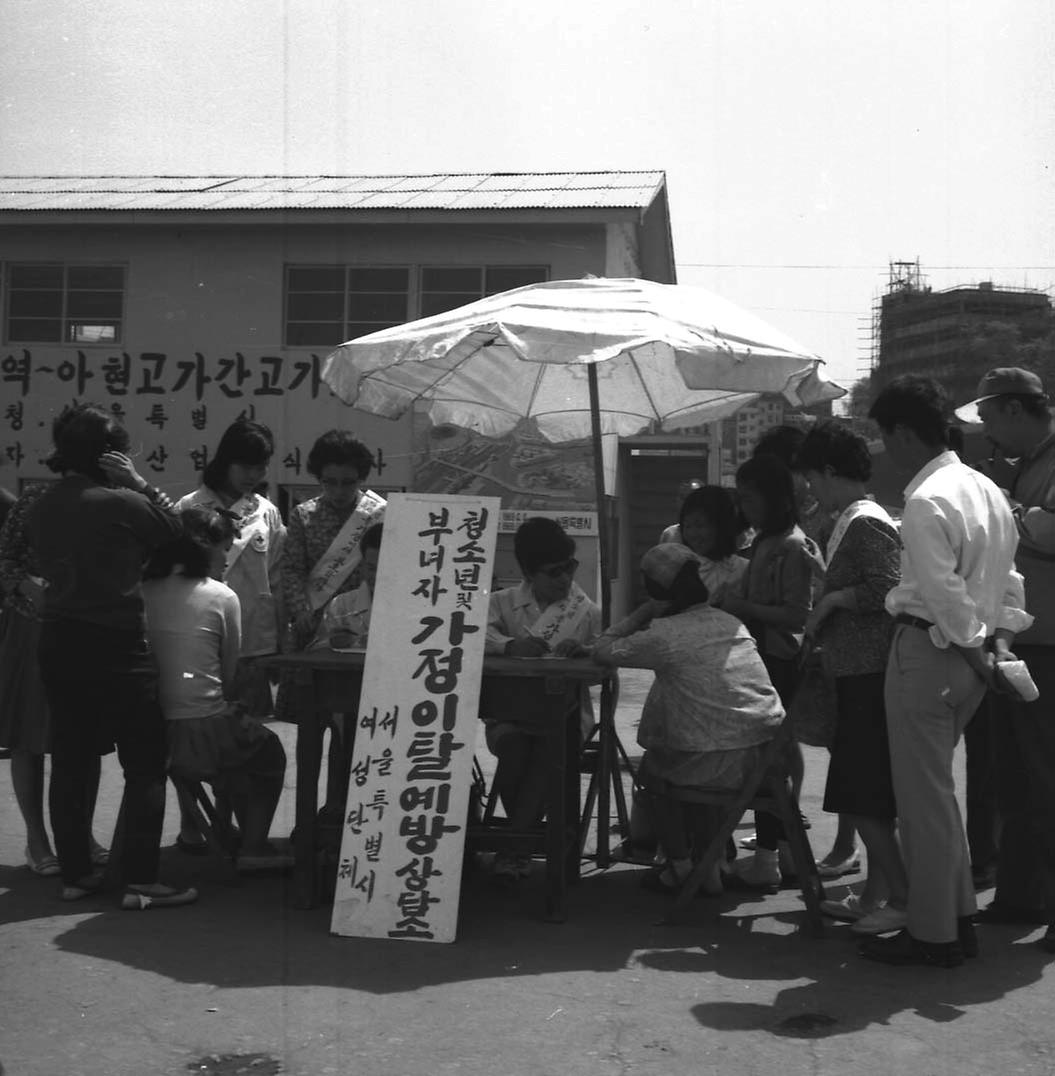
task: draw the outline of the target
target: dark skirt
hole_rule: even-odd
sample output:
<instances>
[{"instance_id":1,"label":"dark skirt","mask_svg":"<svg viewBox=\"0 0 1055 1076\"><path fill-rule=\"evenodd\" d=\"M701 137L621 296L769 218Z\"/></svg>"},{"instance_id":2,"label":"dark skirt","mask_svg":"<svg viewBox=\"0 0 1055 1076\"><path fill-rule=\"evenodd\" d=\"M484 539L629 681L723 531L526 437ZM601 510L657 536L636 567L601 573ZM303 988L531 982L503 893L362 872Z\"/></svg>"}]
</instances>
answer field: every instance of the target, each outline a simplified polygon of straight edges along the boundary
<instances>
[{"instance_id":1,"label":"dark skirt","mask_svg":"<svg viewBox=\"0 0 1055 1076\"><path fill-rule=\"evenodd\" d=\"M895 819L897 813L893 789L884 698L884 672L839 677L835 680L838 708L823 807L826 812L852 814L887 820Z\"/></svg>"},{"instance_id":2,"label":"dark skirt","mask_svg":"<svg viewBox=\"0 0 1055 1076\"><path fill-rule=\"evenodd\" d=\"M166 728L169 756L169 771L176 776L192 780L212 781L234 771L281 777L285 767L285 755L278 737L257 720L247 715L240 704L234 703L219 715L206 718L194 718L166 721Z\"/></svg>"},{"instance_id":3,"label":"dark skirt","mask_svg":"<svg viewBox=\"0 0 1055 1076\"><path fill-rule=\"evenodd\" d=\"M41 627L39 622L7 607L0 615L0 747L41 755L50 751L50 717L37 657L37 650Z\"/></svg>"}]
</instances>

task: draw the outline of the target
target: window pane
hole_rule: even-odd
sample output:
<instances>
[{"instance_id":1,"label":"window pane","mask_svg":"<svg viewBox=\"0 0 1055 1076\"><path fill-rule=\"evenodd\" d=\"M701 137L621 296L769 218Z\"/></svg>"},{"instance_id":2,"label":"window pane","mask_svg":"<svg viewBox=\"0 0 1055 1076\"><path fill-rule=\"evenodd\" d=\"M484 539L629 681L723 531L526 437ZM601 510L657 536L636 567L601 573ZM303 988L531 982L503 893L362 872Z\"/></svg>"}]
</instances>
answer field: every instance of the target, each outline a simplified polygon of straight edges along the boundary
<instances>
[{"instance_id":1,"label":"window pane","mask_svg":"<svg viewBox=\"0 0 1055 1076\"><path fill-rule=\"evenodd\" d=\"M289 291L317 291L344 292L344 269L336 267L332 268L292 268L288 270L287 284Z\"/></svg>"},{"instance_id":2,"label":"window pane","mask_svg":"<svg viewBox=\"0 0 1055 1076\"><path fill-rule=\"evenodd\" d=\"M379 267L357 268L353 267L348 269L348 287L350 292L407 292L409 284L409 270L405 267Z\"/></svg>"},{"instance_id":3,"label":"window pane","mask_svg":"<svg viewBox=\"0 0 1055 1076\"><path fill-rule=\"evenodd\" d=\"M117 338L118 323L86 323L72 322L67 324L67 341L77 343L115 342Z\"/></svg>"},{"instance_id":4,"label":"window pane","mask_svg":"<svg viewBox=\"0 0 1055 1076\"><path fill-rule=\"evenodd\" d=\"M122 293L118 291L71 291L68 296L67 305L67 318L108 318L119 319L122 312Z\"/></svg>"},{"instance_id":5,"label":"window pane","mask_svg":"<svg viewBox=\"0 0 1055 1076\"><path fill-rule=\"evenodd\" d=\"M467 293L472 291L478 299L482 294L482 270L477 267L422 267L422 292L439 291Z\"/></svg>"},{"instance_id":6,"label":"window pane","mask_svg":"<svg viewBox=\"0 0 1055 1076\"><path fill-rule=\"evenodd\" d=\"M342 333L342 326L338 323L310 323L301 322L287 324L286 341L287 346L323 346L334 347L348 338Z\"/></svg>"},{"instance_id":7,"label":"window pane","mask_svg":"<svg viewBox=\"0 0 1055 1076\"><path fill-rule=\"evenodd\" d=\"M10 318L61 317L62 311L62 291L17 291L12 289L9 296L9 314Z\"/></svg>"},{"instance_id":8,"label":"window pane","mask_svg":"<svg viewBox=\"0 0 1055 1076\"><path fill-rule=\"evenodd\" d=\"M63 286L63 271L61 266L29 265L12 266L10 270L10 286L12 290L22 288L43 288L61 290Z\"/></svg>"},{"instance_id":9,"label":"window pane","mask_svg":"<svg viewBox=\"0 0 1055 1076\"><path fill-rule=\"evenodd\" d=\"M61 321L57 319L52 320L36 319L10 319L8 327L8 342L61 342Z\"/></svg>"},{"instance_id":10,"label":"window pane","mask_svg":"<svg viewBox=\"0 0 1055 1076\"><path fill-rule=\"evenodd\" d=\"M360 293L351 295L349 299L349 319L357 321L386 321L397 324L408 320L406 295L397 293Z\"/></svg>"},{"instance_id":11,"label":"window pane","mask_svg":"<svg viewBox=\"0 0 1055 1076\"><path fill-rule=\"evenodd\" d=\"M393 327L393 323L387 322L379 322L375 323L364 322L360 323L350 323L347 332L345 339L348 340L357 338L374 332Z\"/></svg>"},{"instance_id":12,"label":"window pane","mask_svg":"<svg viewBox=\"0 0 1055 1076\"><path fill-rule=\"evenodd\" d=\"M486 294L491 295L500 292L547 280L548 276L547 266L487 266L486 271Z\"/></svg>"},{"instance_id":13,"label":"window pane","mask_svg":"<svg viewBox=\"0 0 1055 1076\"><path fill-rule=\"evenodd\" d=\"M477 300L481 297L477 294L431 294L421 296L421 318L448 311Z\"/></svg>"},{"instance_id":14,"label":"window pane","mask_svg":"<svg viewBox=\"0 0 1055 1076\"><path fill-rule=\"evenodd\" d=\"M119 266L104 266L100 267L82 266L70 266L68 270L68 288L73 289L100 290L123 290L124 284L124 268Z\"/></svg>"},{"instance_id":15,"label":"window pane","mask_svg":"<svg viewBox=\"0 0 1055 1076\"><path fill-rule=\"evenodd\" d=\"M287 294L287 318L297 321L330 321L338 323L343 319L343 300L341 294L329 293L291 293Z\"/></svg>"}]
</instances>

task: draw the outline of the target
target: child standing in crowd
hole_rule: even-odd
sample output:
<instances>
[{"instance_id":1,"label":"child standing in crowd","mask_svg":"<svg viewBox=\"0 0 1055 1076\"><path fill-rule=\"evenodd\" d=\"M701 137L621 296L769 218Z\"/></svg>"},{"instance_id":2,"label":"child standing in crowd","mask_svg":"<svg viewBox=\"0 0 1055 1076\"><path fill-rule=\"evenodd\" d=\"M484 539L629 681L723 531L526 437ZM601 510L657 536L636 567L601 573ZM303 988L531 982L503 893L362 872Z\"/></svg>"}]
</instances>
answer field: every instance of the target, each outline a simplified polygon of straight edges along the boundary
<instances>
[{"instance_id":1,"label":"child standing in crowd","mask_svg":"<svg viewBox=\"0 0 1055 1076\"><path fill-rule=\"evenodd\" d=\"M383 520L386 501L376 493L362 488L375 462L368 448L348 431L333 429L318 438L307 456L307 471L321 484L321 494L292 508L281 572L286 611L290 619L293 649L302 650L309 646L319 630L326 605L336 596L357 589L361 583L362 537L371 525ZM349 762L347 747L334 736L330 743L327 794L324 817L341 816L345 805L344 793ZM279 717L288 714L288 692L284 683L279 695ZM334 726L343 739L343 728Z\"/></svg>"},{"instance_id":2,"label":"child standing in crowd","mask_svg":"<svg viewBox=\"0 0 1055 1076\"><path fill-rule=\"evenodd\" d=\"M535 516L522 523L514 537L514 552L525 581L516 587L492 593L485 652L520 657L575 656L601 632L601 610L573 580L578 565L575 542L555 520ZM514 832L525 832L539 824L544 812L547 761L538 724L518 720L516 699L498 696L489 698L486 694L480 699L488 747L499 760L494 782ZM493 869L499 878L513 881L530 873L530 857L498 855ZM593 723L588 691L584 688L579 707L585 732Z\"/></svg>"},{"instance_id":3,"label":"child standing in crowd","mask_svg":"<svg viewBox=\"0 0 1055 1076\"><path fill-rule=\"evenodd\" d=\"M742 527L735 501L730 491L718 486L705 486L694 489L687 495L681 506L678 525L665 531L664 535L671 531L671 536L660 541L684 544L700 557L702 562L701 577L711 597L710 602L719 604L722 597L728 589L736 589L747 566L747 559L737 553Z\"/></svg>"},{"instance_id":4,"label":"child standing in crowd","mask_svg":"<svg viewBox=\"0 0 1055 1076\"><path fill-rule=\"evenodd\" d=\"M245 707L234 697L240 638L240 606L235 592L216 578L238 533L230 518L210 509L195 507L180 513L184 534L154 552L145 568L143 590L150 642L159 667L161 704L166 720L170 772L176 777L209 782L224 789L241 827L242 839L236 866L241 872L292 867L292 856L279 852L267 838L282 790L286 759L282 744L275 734L245 712Z\"/></svg>"},{"instance_id":5,"label":"child standing in crowd","mask_svg":"<svg viewBox=\"0 0 1055 1076\"><path fill-rule=\"evenodd\" d=\"M41 576L26 535L25 524L27 512L47 487L42 484L29 487L14 503L0 532L0 721L0 744L10 750L12 786L26 827L25 861L31 872L44 877L57 877L62 871L53 852L44 821L44 755L50 751L50 718L37 658L46 583ZM100 774L100 758L97 754L87 776L86 805L89 821L93 818ZM108 861L110 853L91 836L91 865L102 868Z\"/></svg>"},{"instance_id":6,"label":"child standing in crowd","mask_svg":"<svg viewBox=\"0 0 1055 1076\"><path fill-rule=\"evenodd\" d=\"M98 756L116 747L124 774L124 836L121 861L125 884L121 907L130 910L187 904L197 899L197 892L160 883L157 876L165 805L166 743L155 662L146 639L141 583L142 567L149 553L179 535L180 525L167 498L140 478L127 454L130 438L110 410L86 403L58 420L53 429L55 452L47 464L63 477L47 488L30 508L25 530L46 583L39 660L52 720L51 820L62 873L64 900L76 900L102 889L104 878L91 862L89 797Z\"/></svg>"},{"instance_id":7,"label":"child standing in crowd","mask_svg":"<svg viewBox=\"0 0 1055 1076\"><path fill-rule=\"evenodd\" d=\"M823 573L823 560L815 543L798 527L795 494L791 470L773 455L759 455L745 462L738 470L736 480L741 510L747 522L755 528L756 536L750 548L750 562L743 577L739 594L728 591L720 602L721 608L742 620L755 637L762 659L785 708L789 705L797 682L797 665L805 624L813 603L814 579ZM737 878L746 886L771 891L781 883L778 842L783 836L778 820L771 815L756 815L757 844L754 856L738 867L730 882Z\"/></svg>"}]
</instances>

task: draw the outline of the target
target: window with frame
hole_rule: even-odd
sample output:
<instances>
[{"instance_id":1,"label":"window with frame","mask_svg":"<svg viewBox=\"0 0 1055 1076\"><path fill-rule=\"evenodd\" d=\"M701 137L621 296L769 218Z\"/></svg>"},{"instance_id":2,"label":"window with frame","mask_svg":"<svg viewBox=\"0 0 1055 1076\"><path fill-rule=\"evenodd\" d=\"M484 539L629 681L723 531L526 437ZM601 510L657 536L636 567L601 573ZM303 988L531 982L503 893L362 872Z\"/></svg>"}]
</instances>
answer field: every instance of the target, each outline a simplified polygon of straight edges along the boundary
<instances>
[{"instance_id":1,"label":"window with frame","mask_svg":"<svg viewBox=\"0 0 1055 1076\"><path fill-rule=\"evenodd\" d=\"M7 277L6 336L7 343L41 343L110 344L120 342L122 334L125 282L125 266L100 265L10 264Z\"/></svg>"},{"instance_id":2,"label":"window with frame","mask_svg":"<svg viewBox=\"0 0 1055 1076\"><path fill-rule=\"evenodd\" d=\"M548 267L537 265L503 266L426 266L421 268L420 287L420 318L442 313L481 298L530 284L542 282L548 279Z\"/></svg>"},{"instance_id":3,"label":"window with frame","mask_svg":"<svg viewBox=\"0 0 1055 1076\"><path fill-rule=\"evenodd\" d=\"M285 307L285 346L335 346L347 340L409 321L410 269L404 266L366 267L357 266L331 267L291 267L287 268Z\"/></svg>"}]
</instances>

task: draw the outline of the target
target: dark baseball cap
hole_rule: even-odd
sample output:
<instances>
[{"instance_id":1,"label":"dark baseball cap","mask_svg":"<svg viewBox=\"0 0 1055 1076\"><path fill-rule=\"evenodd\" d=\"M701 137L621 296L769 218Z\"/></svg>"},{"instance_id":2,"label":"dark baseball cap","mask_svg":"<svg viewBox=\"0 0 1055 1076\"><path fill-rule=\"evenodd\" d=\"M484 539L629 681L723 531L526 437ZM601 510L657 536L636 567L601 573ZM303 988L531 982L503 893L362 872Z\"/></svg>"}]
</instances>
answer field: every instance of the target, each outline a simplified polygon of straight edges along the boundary
<instances>
[{"instance_id":1,"label":"dark baseball cap","mask_svg":"<svg viewBox=\"0 0 1055 1076\"><path fill-rule=\"evenodd\" d=\"M955 410L955 415L962 421L975 424L982 422L977 409L979 404L986 400L1002 396L1013 396L1047 398L1041 379L1036 373L1022 368L1012 367L990 369L981 379L977 389L977 398Z\"/></svg>"}]
</instances>

